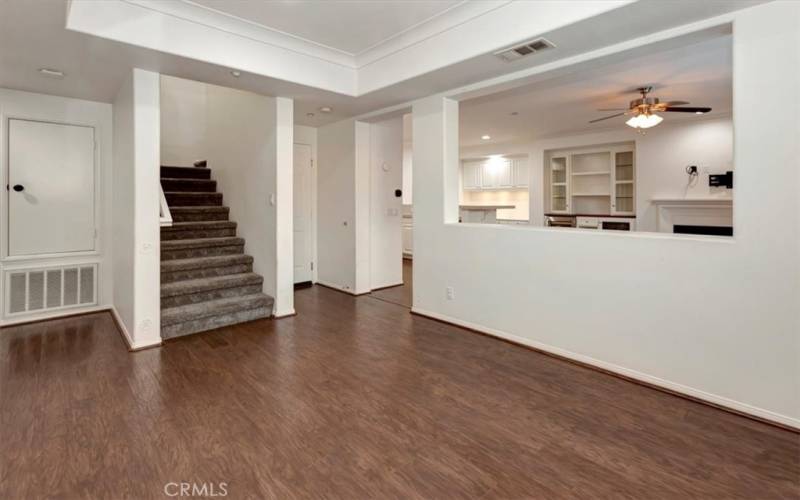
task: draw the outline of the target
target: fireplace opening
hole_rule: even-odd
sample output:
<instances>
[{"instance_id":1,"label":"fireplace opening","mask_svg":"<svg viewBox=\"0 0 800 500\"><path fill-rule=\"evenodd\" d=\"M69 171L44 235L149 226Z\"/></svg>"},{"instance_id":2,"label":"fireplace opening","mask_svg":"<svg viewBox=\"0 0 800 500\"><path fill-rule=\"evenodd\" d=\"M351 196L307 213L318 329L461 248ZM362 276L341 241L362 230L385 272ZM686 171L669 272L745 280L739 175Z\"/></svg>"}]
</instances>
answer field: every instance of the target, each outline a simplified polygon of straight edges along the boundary
<instances>
[{"instance_id":1,"label":"fireplace opening","mask_svg":"<svg viewBox=\"0 0 800 500\"><path fill-rule=\"evenodd\" d=\"M733 236L733 226L719 226L697 225L676 225L673 226L673 234L680 234L708 235L717 236Z\"/></svg>"}]
</instances>

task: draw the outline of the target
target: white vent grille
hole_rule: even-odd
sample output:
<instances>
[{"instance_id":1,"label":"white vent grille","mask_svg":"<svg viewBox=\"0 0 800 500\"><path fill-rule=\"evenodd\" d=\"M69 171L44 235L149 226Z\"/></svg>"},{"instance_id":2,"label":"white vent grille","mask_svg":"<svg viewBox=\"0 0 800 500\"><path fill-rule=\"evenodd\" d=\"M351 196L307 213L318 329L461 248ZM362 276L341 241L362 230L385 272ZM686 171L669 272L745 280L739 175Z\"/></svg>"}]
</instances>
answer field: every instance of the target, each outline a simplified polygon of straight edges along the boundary
<instances>
[{"instance_id":1,"label":"white vent grille","mask_svg":"<svg viewBox=\"0 0 800 500\"><path fill-rule=\"evenodd\" d=\"M538 38L519 45L496 52L495 55L506 62L511 62L531 55L549 49L556 47L553 43L546 39L542 38Z\"/></svg>"},{"instance_id":2,"label":"white vent grille","mask_svg":"<svg viewBox=\"0 0 800 500\"><path fill-rule=\"evenodd\" d=\"M83 264L54 268L17 269L5 271L5 278L6 300L4 306L6 316L22 315L76 307L96 305L97 301L96 285L97 279L97 264Z\"/></svg>"}]
</instances>

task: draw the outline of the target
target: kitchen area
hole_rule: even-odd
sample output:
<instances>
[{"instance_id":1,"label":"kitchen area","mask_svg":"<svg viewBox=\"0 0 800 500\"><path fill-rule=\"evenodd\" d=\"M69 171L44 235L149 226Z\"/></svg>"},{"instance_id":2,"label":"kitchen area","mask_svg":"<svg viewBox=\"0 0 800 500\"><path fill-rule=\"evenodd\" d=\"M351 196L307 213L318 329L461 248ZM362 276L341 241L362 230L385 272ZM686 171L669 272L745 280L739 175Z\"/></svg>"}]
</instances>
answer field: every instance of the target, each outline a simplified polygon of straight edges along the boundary
<instances>
[{"instance_id":1,"label":"kitchen area","mask_svg":"<svg viewBox=\"0 0 800 500\"><path fill-rule=\"evenodd\" d=\"M488 155L490 156L462 159L461 167L459 208L460 222L470 223L529 224L529 200L530 170L527 155Z\"/></svg>"}]
</instances>

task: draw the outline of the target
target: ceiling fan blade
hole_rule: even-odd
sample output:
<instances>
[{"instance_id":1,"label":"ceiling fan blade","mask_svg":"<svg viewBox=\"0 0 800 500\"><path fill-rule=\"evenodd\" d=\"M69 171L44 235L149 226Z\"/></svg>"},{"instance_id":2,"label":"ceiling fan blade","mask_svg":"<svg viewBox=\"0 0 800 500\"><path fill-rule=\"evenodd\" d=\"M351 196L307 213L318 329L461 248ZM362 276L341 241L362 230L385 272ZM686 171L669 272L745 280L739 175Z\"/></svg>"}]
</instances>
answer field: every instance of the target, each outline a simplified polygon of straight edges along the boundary
<instances>
[{"instance_id":1,"label":"ceiling fan blade","mask_svg":"<svg viewBox=\"0 0 800 500\"><path fill-rule=\"evenodd\" d=\"M598 109L595 111L626 111L630 108L603 108L602 109Z\"/></svg>"},{"instance_id":2,"label":"ceiling fan blade","mask_svg":"<svg viewBox=\"0 0 800 500\"><path fill-rule=\"evenodd\" d=\"M667 102L660 103L660 104L668 107L672 106L685 105L690 103L686 101L669 101Z\"/></svg>"},{"instance_id":3,"label":"ceiling fan blade","mask_svg":"<svg viewBox=\"0 0 800 500\"><path fill-rule=\"evenodd\" d=\"M589 121L589 123L593 123L605 120L616 117L625 115L626 113L622 112L624 113L620 113L612 115L597 119Z\"/></svg>"},{"instance_id":4,"label":"ceiling fan blade","mask_svg":"<svg viewBox=\"0 0 800 500\"><path fill-rule=\"evenodd\" d=\"M709 112L713 108L707 107L667 107L662 111L671 112L698 113L705 113Z\"/></svg>"}]
</instances>

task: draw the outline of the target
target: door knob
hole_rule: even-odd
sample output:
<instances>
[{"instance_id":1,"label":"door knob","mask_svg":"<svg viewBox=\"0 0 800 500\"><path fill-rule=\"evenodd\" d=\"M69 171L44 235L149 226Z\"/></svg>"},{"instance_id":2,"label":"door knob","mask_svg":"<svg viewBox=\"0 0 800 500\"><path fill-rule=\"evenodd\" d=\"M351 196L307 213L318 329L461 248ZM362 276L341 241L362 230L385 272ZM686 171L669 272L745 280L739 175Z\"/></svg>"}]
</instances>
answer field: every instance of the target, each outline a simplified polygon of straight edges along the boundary
<instances>
[{"instance_id":1,"label":"door knob","mask_svg":"<svg viewBox=\"0 0 800 500\"><path fill-rule=\"evenodd\" d=\"M22 192L24 190L24 186L19 184L17 184L13 186L14 191L18 192Z\"/></svg>"}]
</instances>

